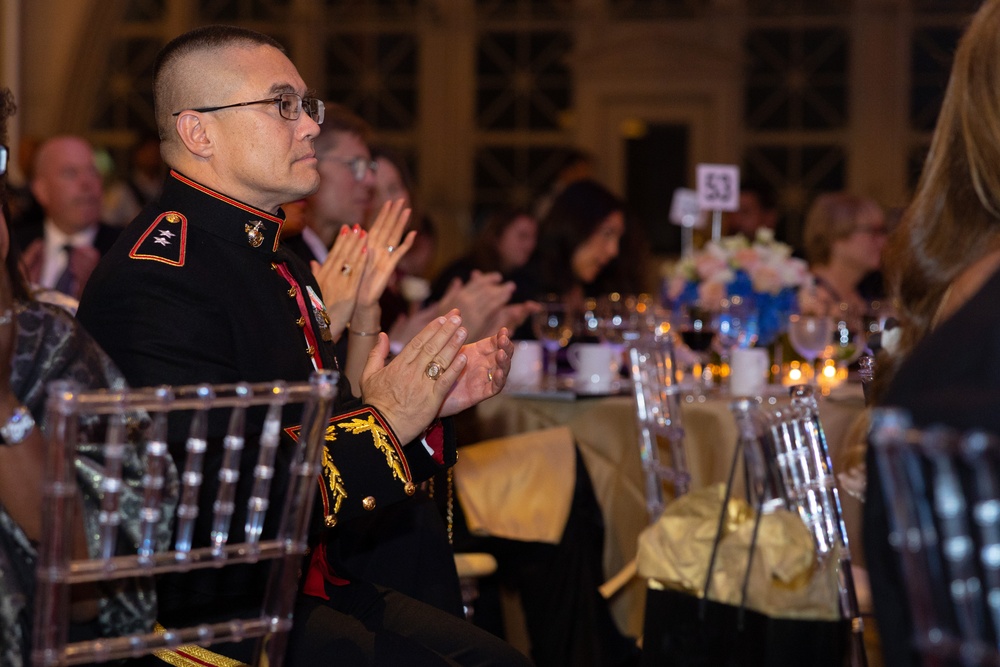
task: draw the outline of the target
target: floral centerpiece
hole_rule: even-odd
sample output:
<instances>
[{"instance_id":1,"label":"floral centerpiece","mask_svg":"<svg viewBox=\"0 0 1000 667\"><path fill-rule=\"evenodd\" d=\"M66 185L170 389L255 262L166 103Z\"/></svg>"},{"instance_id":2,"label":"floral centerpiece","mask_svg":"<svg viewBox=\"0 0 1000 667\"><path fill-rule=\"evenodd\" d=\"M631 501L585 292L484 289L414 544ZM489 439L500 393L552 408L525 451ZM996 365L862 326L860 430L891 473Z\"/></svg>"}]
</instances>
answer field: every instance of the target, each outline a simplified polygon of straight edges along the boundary
<instances>
[{"instance_id":1,"label":"floral centerpiece","mask_svg":"<svg viewBox=\"0 0 1000 667\"><path fill-rule=\"evenodd\" d=\"M783 329L788 316L796 311L798 289L810 280L806 261L793 257L790 245L776 241L771 230L761 228L752 242L742 236L725 237L717 241L710 241L699 251L681 259L675 267L667 282L667 298L675 308L700 301L706 304L719 302L725 297L739 296L754 303L758 318L758 344L769 345Z\"/></svg>"}]
</instances>

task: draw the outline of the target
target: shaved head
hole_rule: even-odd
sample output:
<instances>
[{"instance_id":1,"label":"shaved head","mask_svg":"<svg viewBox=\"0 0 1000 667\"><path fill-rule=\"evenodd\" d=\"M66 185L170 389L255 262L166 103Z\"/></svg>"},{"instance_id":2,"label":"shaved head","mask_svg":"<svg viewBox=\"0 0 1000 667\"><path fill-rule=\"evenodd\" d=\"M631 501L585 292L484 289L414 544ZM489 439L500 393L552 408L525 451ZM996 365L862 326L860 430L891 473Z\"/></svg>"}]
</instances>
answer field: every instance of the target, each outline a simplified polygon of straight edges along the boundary
<instances>
[{"instance_id":1,"label":"shaved head","mask_svg":"<svg viewBox=\"0 0 1000 667\"><path fill-rule=\"evenodd\" d=\"M230 59L219 57L223 51L234 49L255 49L261 46L271 46L284 54L284 49L279 42L268 36L251 30L229 26L209 26L193 30L174 39L161 50L154 67L154 107L157 126L165 159L176 148L177 138L174 128L174 113L189 108L210 104L217 99L225 99L225 95L241 85L243 77L239 75Z\"/></svg>"}]
</instances>

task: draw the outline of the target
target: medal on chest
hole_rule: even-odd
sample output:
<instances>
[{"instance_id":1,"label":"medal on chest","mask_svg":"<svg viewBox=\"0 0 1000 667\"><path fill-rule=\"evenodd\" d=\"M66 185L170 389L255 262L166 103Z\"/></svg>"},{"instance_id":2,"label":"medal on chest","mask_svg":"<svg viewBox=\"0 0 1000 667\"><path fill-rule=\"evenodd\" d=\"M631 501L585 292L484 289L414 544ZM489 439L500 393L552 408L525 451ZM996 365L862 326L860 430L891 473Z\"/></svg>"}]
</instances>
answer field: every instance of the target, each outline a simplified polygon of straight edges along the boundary
<instances>
[{"instance_id":1,"label":"medal on chest","mask_svg":"<svg viewBox=\"0 0 1000 667\"><path fill-rule=\"evenodd\" d=\"M324 303L310 285L306 287L309 296L309 300L317 323L320 331L319 331L321 338L325 341L332 341L332 335L330 331L330 319Z\"/></svg>"}]
</instances>

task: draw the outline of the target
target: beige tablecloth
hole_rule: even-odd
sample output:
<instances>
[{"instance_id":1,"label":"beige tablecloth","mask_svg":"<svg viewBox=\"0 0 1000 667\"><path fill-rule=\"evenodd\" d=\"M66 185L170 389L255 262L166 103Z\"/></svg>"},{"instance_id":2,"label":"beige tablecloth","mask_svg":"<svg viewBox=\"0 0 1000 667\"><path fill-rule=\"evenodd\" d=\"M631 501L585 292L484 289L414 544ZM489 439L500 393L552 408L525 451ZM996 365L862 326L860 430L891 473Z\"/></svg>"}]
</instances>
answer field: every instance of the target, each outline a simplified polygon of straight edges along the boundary
<instances>
[{"instance_id":1,"label":"beige tablecloth","mask_svg":"<svg viewBox=\"0 0 1000 667\"><path fill-rule=\"evenodd\" d=\"M480 432L495 438L563 425L569 427L580 450L601 506L606 528L604 566L607 577L615 574L636 556L638 535L648 522L633 400L631 396L574 399L501 395L477 405L476 420ZM737 438L736 426L729 409L729 398L709 398L684 403L682 411L686 450L693 489L726 480ZM835 462L847 433L864 408L861 390L846 387L820 402L820 415ZM612 599L612 611L622 630L637 637L641 632L645 585L636 579Z\"/></svg>"}]
</instances>

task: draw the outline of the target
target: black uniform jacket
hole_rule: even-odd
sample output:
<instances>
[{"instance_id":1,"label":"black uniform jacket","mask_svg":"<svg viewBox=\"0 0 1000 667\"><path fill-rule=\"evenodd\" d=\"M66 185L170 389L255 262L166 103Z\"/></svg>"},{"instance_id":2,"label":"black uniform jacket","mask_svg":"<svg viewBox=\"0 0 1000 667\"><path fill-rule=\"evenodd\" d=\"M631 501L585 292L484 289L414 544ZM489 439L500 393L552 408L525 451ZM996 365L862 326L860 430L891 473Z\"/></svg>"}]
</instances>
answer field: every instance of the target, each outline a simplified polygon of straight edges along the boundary
<instances>
[{"instance_id":1,"label":"black uniform jacket","mask_svg":"<svg viewBox=\"0 0 1000 667\"><path fill-rule=\"evenodd\" d=\"M161 198L150 205L128 226L92 274L82 297L77 317L122 370L130 385L254 382L307 380L315 366L332 369L336 364L326 330L322 294L303 262L278 244L281 219L210 190L174 171L169 174ZM327 452L319 494L326 526L374 511L410 496L414 485L442 469L418 440L402 447L378 411L348 397L346 380L341 379L341 398L327 432ZM207 453L205 481L212 479L211 466L221 460L221 444ZM455 461L454 438L445 436L444 466ZM211 512L204 511L206 525L197 532L207 539ZM293 434L297 425L292 419L285 430ZM239 515L232 525L242 526Z\"/></svg>"}]
</instances>

